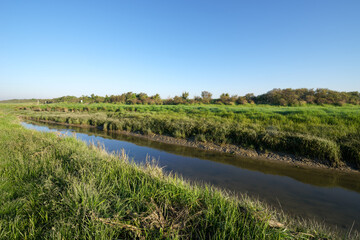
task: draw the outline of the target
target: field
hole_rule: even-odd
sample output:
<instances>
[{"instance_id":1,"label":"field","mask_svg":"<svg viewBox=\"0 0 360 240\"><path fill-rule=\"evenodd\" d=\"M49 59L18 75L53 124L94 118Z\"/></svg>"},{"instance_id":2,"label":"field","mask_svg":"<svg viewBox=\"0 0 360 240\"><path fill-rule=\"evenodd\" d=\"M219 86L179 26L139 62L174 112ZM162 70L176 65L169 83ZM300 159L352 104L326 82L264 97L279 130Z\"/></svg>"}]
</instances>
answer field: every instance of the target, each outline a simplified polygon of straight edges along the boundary
<instances>
[{"instance_id":1,"label":"field","mask_svg":"<svg viewBox=\"0 0 360 240\"><path fill-rule=\"evenodd\" d=\"M267 151L284 152L310 158L335 167L345 165L355 168L360 168L360 106L353 105L337 106L325 106L309 105L294 107L287 107L264 105L240 105L234 106L212 105L122 105L101 103L97 104L71 104L62 103L58 104L28 105L11 105L17 110L17 114L36 120L47 120L64 123L96 126L111 131L125 131L139 132L145 134L161 134L198 141L222 144L228 143L260 151Z\"/></svg>"},{"instance_id":2,"label":"field","mask_svg":"<svg viewBox=\"0 0 360 240\"><path fill-rule=\"evenodd\" d=\"M0 110L0 239L118 239L225 239L317 239L331 237L331 233L326 233L316 224L299 223L271 210L258 202L244 197L239 199L208 186L199 186L187 183L177 176L165 175L161 169L149 163L143 166L137 166L127 159L126 155L109 155L101 147L89 146L71 137L66 138L52 133L42 133L24 129L13 115Z\"/></svg>"}]
</instances>

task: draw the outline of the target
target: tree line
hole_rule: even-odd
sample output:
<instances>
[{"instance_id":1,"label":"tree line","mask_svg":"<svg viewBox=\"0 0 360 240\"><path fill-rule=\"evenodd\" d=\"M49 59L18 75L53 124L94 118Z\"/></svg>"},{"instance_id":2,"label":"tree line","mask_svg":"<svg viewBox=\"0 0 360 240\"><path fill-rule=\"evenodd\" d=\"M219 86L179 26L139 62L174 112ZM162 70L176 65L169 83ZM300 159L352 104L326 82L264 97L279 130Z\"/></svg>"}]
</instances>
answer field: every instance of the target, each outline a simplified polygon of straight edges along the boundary
<instances>
[{"instance_id":1,"label":"tree line","mask_svg":"<svg viewBox=\"0 0 360 240\"><path fill-rule=\"evenodd\" d=\"M75 103L115 103L124 104L165 105L192 104L218 104L231 105L254 104L265 104L285 106L296 106L308 104L313 104L322 105L327 104L340 106L347 104L360 105L360 93L356 91L350 92L341 92L322 88L314 90L305 88L297 89L293 89L289 88L285 89L280 89L276 88L264 94L256 96L252 93L247 94L243 96L233 95L226 93L221 94L219 98L213 98L211 93L207 91L202 91L201 95L189 98L189 92L183 92L180 96L176 96L172 98L162 99L159 94L157 94L150 96L145 93L137 93L129 92L118 95L105 96L105 97L92 94L89 96L74 97L76 96L67 96L51 99L44 99L40 101L43 103L58 103L62 102Z\"/></svg>"}]
</instances>

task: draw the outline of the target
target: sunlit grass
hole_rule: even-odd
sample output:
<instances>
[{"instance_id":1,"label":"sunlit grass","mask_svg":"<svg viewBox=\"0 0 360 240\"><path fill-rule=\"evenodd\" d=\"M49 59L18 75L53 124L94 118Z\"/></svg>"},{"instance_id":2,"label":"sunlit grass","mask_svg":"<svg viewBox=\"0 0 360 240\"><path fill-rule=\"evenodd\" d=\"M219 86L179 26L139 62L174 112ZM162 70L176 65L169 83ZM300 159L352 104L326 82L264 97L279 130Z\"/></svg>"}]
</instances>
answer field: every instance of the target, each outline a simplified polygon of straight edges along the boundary
<instances>
[{"instance_id":1,"label":"sunlit grass","mask_svg":"<svg viewBox=\"0 0 360 240\"><path fill-rule=\"evenodd\" d=\"M248 105L234 106L212 105L132 105L100 104L56 104L25 106L18 106L18 113L36 120L48 120L63 123L96 126L105 129L103 130L140 132L146 134L152 133L169 135L178 138L192 139L221 144L229 143L262 151L267 150L285 152L315 159L332 166L339 166L345 163L356 168L360 168L360 107L352 105L340 106L342 107L309 105L298 107L286 107L263 105Z\"/></svg>"},{"instance_id":2,"label":"sunlit grass","mask_svg":"<svg viewBox=\"0 0 360 240\"><path fill-rule=\"evenodd\" d=\"M174 175L169 176L151 162L141 166L133 164L124 153L110 155L101 148L87 145L71 137L64 137L51 133L42 133L24 129L18 124L13 116L0 114L0 239L93 239L161 239L165 238L206 239L306 239L329 237L333 235L319 225L310 227L287 218L282 214L272 211L263 204L245 197L239 199L207 185L201 187L184 181L181 177Z\"/></svg>"}]
</instances>

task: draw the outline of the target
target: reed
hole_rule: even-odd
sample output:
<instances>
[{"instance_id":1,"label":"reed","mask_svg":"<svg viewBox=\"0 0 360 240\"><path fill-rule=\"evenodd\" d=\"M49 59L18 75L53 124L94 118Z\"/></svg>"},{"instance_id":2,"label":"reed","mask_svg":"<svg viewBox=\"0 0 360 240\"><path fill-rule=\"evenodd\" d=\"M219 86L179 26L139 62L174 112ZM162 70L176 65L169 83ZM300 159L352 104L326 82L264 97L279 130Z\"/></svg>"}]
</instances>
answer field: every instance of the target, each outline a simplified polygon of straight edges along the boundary
<instances>
[{"instance_id":1,"label":"reed","mask_svg":"<svg viewBox=\"0 0 360 240\"><path fill-rule=\"evenodd\" d=\"M322 163L333 166L348 165L354 168L360 168L360 150L358 146L360 141L360 107L351 105L339 107L331 106L317 106L285 107L262 105L227 106L209 105L186 105L166 106L99 104L50 104L35 106L18 106L17 114L36 120L48 120L63 123L94 126L101 128L107 131L129 131L146 134L152 133L167 135L175 137L222 144L229 143L248 148L253 148L259 151L270 151L283 152L311 158Z\"/></svg>"},{"instance_id":2,"label":"reed","mask_svg":"<svg viewBox=\"0 0 360 240\"><path fill-rule=\"evenodd\" d=\"M140 166L136 165L123 153L108 154L101 146L89 146L73 137L64 137L58 134L38 132L22 128L15 117L0 110L0 239L171 239L321 239L336 238L333 234L317 225L307 226L296 221L292 221L282 214L274 212L263 204L245 197L238 198L207 185L201 186L184 181L180 176L166 174L158 167L150 162Z\"/></svg>"}]
</instances>

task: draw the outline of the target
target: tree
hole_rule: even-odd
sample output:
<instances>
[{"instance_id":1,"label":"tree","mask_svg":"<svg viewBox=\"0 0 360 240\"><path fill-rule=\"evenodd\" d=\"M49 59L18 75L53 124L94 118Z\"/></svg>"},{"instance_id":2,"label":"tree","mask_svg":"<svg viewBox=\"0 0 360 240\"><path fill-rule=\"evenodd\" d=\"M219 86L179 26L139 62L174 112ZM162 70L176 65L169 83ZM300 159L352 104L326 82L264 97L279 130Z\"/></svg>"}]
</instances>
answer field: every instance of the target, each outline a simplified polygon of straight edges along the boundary
<instances>
[{"instance_id":1,"label":"tree","mask_svg":"<svg viewBox=\"0 0 360 240\"><path fill-rule=\"evenodd\" d=\"M182 94L182 98L185 100L187 100L188 96L189 98L189 93L187 92L183 92Z\"/></svg>"},{"instance_id":2,"label":"tree","mask_svg":"<svg viewBox=\"0 0 360 240\"><path fill-rule=\"evenodd\" d=\"M184 104L185 103L185 99L183 97L175 96L173 100L173 104L177 104L175 105L180 104Z\"/></svg>"},{"instance_id":3,"label":"tree","mask_svg":"<svg viewBox=\"0 0 360 240\"><path fill-rule=\"evenodd\" d=\"M254 94L253 93L249 93L245 95L245 98L247 102L249 102L255 98Z\"/></svg>"},{"instance_id":4,"label":"tree","mask_svg":"<svg viewBox=\"0 0 360 240\"><path fill-rule=\"evenodd\" d=\"M249 102L245 99L247 98L243 96L244 97L238 97L236 101L237 104L246 104Z\"/></svg>"},{"instance_id":5,"label":"tree","mask_svg":"<svg viewBox=\"0 0 360 240\"><path fill-rule=\"evenodd\" d=\"M141 102L143 104L147 104L149 99L148 95L145 93L139 93L137 96L137 97Z\"/></svg>"},{"instance_id":6,"label":"tree","mask_svg":"<svg viewBox=\"0 0 360 240\"><path fill-rule=\"evenodd\" d=\"M200 103L202 100L203 99L199 96L194 96L194 103Z\"/></svg>"},{"instance_id":7,"label":"tree","mask_svg":"<svg viewBox=\"0 0 360 240\"><path fill-rule=\"evenodd\" d=\"M161 99L159 94L156 94L151 97L151 98L156 105L162 105L163 104L163 100Z\"/></svg>"},{"instance_id":8,"label":"tree","mask_svg":"<svg viewBox=\"0 0 360 240\"><path fill-rule=\"evenodd\" d=\"M220 101L224 104L229 104L230 100L230 95L227 93L222 93L220 96Z\"/></svg>"},{"instance_id":9,"label":"tree","mask_svg":"<svg viewBox=\"0 0 360 240\"><path fill-rule=\"evenodd\" d=\"M212 98L212 94L210 92L206 91L202 91L201 96L202 98L202 102L205 103L210 103L210 102Z\"/></svg>"}]
</instances>

